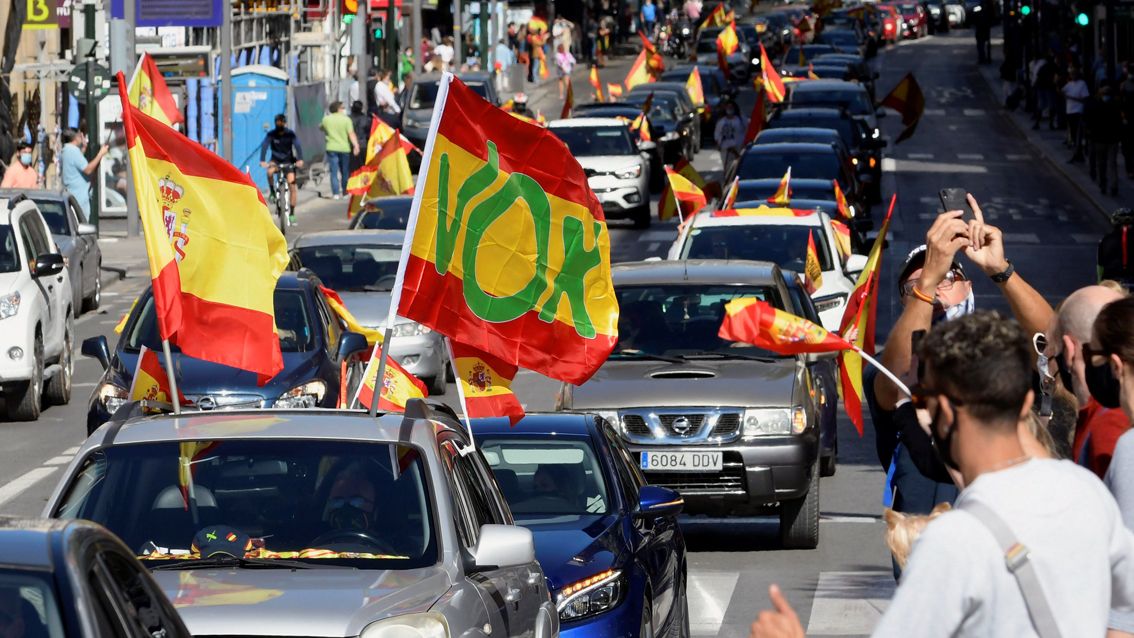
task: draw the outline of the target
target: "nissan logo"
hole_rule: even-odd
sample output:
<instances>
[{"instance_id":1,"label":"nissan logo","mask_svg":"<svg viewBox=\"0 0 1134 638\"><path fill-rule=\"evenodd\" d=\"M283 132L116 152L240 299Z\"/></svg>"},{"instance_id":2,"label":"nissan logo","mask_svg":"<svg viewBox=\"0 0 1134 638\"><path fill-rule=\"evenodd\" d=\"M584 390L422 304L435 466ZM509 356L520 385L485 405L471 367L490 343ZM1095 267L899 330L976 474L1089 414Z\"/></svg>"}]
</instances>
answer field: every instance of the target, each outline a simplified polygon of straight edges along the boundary
<instances>
[{"instance_id":1,"label":"nissan logo","mask_svg":"<svg viewBox=\"0 0 1134 638\"><path fill-rule=\"evenodd\" d=\"M209 411L215 409L217 406L216 401L212 397L206 396L200 399L197 403L198 409L202 411Z\"/></svg>"},{"instance_id":2,"label":"nissan logo","mask_svg":"<svg viewBox=\"0 0 1134 638\"><path fill-rule=\"evenodd\" d=\"M681 416L674 420L671 427L676 434L685 435L692 429L692 425L688 418Z\"/></svg>"}]
</instances>

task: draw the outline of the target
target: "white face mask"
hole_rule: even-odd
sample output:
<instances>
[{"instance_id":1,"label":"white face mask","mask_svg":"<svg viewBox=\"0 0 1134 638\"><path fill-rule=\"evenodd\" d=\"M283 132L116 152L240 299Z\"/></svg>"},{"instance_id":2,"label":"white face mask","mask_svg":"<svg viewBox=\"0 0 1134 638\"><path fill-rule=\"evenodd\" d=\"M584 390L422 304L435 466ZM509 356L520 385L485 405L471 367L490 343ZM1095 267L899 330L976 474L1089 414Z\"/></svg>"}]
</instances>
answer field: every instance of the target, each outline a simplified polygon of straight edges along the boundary
<instances>
[{"instance_id":1,"label":"white face mask","mask_svg":"<svg viewBox=\"0 0 1134 638\"><path fill-rule=\"evenodd\" d=\"M975 309L975 299L971 288L966 298L959 303L946 308L942 320L952 320L972 313Z\"/></svg>"}]
</instances>

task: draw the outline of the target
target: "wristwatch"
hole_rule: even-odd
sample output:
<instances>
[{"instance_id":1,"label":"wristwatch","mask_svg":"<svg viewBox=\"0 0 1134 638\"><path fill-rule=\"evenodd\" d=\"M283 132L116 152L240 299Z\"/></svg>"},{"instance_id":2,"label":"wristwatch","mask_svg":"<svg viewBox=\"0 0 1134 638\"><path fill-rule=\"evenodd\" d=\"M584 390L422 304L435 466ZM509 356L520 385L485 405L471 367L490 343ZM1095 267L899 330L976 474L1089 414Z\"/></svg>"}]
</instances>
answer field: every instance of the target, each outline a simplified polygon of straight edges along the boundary
<instances>
[{"instance_id":1,"label":"wristwatch","mask_svg":"<svg viewBox=\"0 0 1134 638\"><path fill-rule=\"evenodd\" d=\"M1009 261L1006 269L999 273L990 275L990 279L995 283L1000 284L1005 283L1014 273L1014 265Z\"/></svg>"}]
</instances>

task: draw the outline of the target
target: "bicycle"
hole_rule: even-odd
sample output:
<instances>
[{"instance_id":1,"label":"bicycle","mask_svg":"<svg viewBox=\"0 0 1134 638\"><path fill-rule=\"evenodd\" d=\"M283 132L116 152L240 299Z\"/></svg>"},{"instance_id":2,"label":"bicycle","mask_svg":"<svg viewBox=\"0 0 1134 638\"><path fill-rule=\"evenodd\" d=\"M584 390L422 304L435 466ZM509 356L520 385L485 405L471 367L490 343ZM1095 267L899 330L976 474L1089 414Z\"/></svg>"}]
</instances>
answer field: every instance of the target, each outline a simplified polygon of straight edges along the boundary
<instances>
[{"instance_id":1,"label":"bicycle","mask_svg":"<svg viewBox=\"0 0 1134 638\"><path fill-rule=\"evenodd\" d=\"M277 224L280 232L286 236L288 227L294 225L294 212L291 207L290 196L290 188L286 178L288 171L295 171L295 163L287 163L279 164L272 162L276 169L270 181L271 196L275 201Z\"/></svg>"}]
</instances>

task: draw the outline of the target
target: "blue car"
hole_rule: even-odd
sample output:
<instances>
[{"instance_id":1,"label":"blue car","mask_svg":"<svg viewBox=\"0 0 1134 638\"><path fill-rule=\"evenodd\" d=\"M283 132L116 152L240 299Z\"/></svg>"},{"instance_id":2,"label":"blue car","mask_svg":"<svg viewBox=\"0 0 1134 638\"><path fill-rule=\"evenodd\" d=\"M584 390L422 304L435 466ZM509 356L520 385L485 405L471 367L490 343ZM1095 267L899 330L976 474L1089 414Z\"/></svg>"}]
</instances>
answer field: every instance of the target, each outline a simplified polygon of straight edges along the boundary
<instances>
[{"instance_id":1,"label":"blue car","mask_svg":"<svg viewBox=\"0 0 1134 638\"><path fill-rule=\"evenodd\" d=\"M647 485L633 458L608 421L594 415L564 414L529 414L513 429L506 419L474 419L473 430L478 447L488 462L517 523L533 531L537 558L545 572L559 615L562 637L689 636L685 543L677 519L684 501L671 489Z\"/></svg>"},{"instance_id":2,"label":"blue car","mask_svg":"<svg viewBox=\"0 0 1134 638\"><path fill-rule=\"evenodd\" d=\"M352 364L368 346L364 335L346 331L326 302L317 276L307 270L296 273L284 273L277 282L274 297L275 316L284 368L264 385L258 385L255 373L184 356L174 349L173 357L180 393L198 409L269 407L288 408L337 407L344 361ZM105 371L89 400L87 422L88 435L111 418L115 411L129 402L129 391L142 345L161 352L151 289L147 289L139 298L126 321L112 356L105 336L92 337L82 343L82 354L100 360Z\"/></svg>"}]
</instances>

